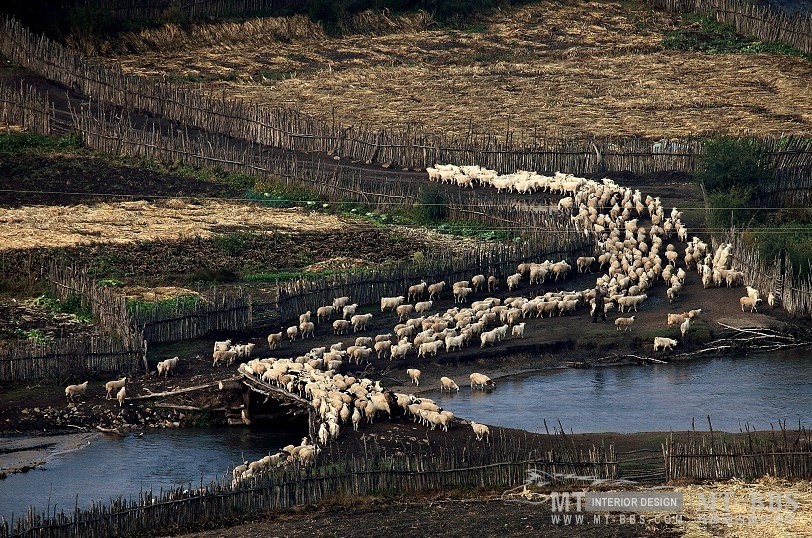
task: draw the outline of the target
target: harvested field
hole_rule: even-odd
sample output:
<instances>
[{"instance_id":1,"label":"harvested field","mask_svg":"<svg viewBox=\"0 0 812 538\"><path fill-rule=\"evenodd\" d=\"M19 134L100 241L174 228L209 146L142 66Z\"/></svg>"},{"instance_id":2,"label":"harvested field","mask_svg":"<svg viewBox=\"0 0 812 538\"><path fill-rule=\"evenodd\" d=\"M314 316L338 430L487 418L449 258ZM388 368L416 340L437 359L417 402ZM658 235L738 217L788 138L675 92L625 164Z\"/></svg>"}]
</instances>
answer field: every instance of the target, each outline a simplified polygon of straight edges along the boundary
<instances>
[{"instance_id":1,"label":"harvested field","mask_svg":"<svg viewBox=\"0 0 812 538\"><path fill-rule=\"evenodd\" d=\"M802 58L770 54L705 54L664 49L661 43L665 33L688 23L638 4L603 2L543 3L497 12L469 31L425 30L377 36L325 37L317 33L307 39L296 33L290 42L229 41L228 52L207 45L168 52L163 48L150 52L110 57L128 72L197 82L206 88L258 104L291 106L326 120L392 130L420 126L436 134L462 136L469 132L504 134L509 127L527 136L596 134L602 136L682 137L706 136L722 132L776 135L807 134L812 124L812 91L806 82L812 77L812 63Z\"/></svg>"}]
</instances>

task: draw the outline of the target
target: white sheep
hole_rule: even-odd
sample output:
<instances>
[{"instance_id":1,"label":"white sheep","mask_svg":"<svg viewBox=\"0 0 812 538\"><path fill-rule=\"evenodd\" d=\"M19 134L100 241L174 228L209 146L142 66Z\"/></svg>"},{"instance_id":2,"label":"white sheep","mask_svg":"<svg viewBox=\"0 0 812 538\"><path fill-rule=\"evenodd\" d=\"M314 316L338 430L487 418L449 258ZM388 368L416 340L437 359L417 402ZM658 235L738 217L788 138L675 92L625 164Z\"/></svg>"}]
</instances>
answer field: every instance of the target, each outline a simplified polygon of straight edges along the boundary
<instances>
[{"instance_id":1,"label":"white sheep","mask_svg":"<svg viewBox=\"0 0 812 538\"><path fill-rule=\"evenodd\" d=\"M459 391L459 386L449 377L444 376L440 378L441 388L440 386L440 391L448 390L450 392L453 390Z\"/></svg>"},{"instance_id":2,"label":"white sheep","mask_svg":"<svg viewBox=\"0 0 812 538\"><path fill-rule=\"evenodd\" d=\"M299 317L299 323L301 324L307 322L309 322L311 317L311 311L309 310L303 314L302 313Z\"/></svg>"},{"instance_id":3,"label":"white sheep","mask_svg":"<svg viewBox=\"0 0 812 538\"><path fill-rule=\"evenodd\" d=\"M664 351L669 350L678 344L677 340L669 338L663 337L655 337L654 339L653 350L657 352L660 347Z\"/></svg>"},{"instance_id":4,"label":"white sheep","mask_svg":"<svg viewBox=\"0 0 812 538\"><path fill-rule=\"evenodd\" d=\"M516 273L507 277L506 282L508 286L508 291L512 291L518 287L521 281L522 277L522 273Z\"/></svg>"},{"instance_id":5,"label":"white sheep","mask_svg":"<svg viewBox=\"0 0 812 538\"><path fill-rule=\"evenodd\" d=\"M436 356L439 350L443 347L444 343L442 340L438 340L434 341L426 342L420 344L418 348L418 357L425 357L428 355Z\"/></svg>"},{"instance_id":6,"label":"white sheep","mask_svg":"<svg viewBox=\"0 0 812 538\"><path fill-rule=\"evenodd\" d=\"M318 308L316 312L317 314L317 321L321 322L324 321L329 321L332 315L335 311L335 308L331 305L323 306Z\"/></svg>"},{"instance_id":7,"label":"white sheep","mask_svg":"<svg viewBox=\"0 0 812 538\"><path fill-rule=\"evenodd\" d=\"M157 375L160 376L163 374L166 378L170 375L176 367L180 359L176 356L176 357L162 361L158 362L157 367Z\"/></svg>"},{"instance_id":8,"label":"white sheep","mask_svg":"<svg viewBox=\"0 0 812 538\"><path fill-rule=\"evenodd\" d=\"M307 337L314 338L315 324L310 321L300 322L299 328L302 339L309 338Z\"/></svg>"},{"instance_id":9,"label":"white sheep","mask_svg":"<svg viewBox=\"0 0 812 538\"><path fill-rule=\"evenodd\" d=\"M418 314L425 312L427 312L431 309L433 305L433 300L418 302L415 305L414 312Z\"/></svg>"},{"instance_id":10,"label":"white sheep","mask_svg":"<svg viewBox=\"0 0 812 538\"><path fill-rule=\"evenodd\" d=\"M623 327L624 331L629 331L636 318L636 316L632 316L624 319L623 317L615 319L616 330L618 331Z\"/></svg>"},{"instance_id":11,"label":"white sheep","mask_svg":"<svg viewBox=\"0 0 812 538\"><path fill-rule=\"evenodd\" d=\"M343 334L348 331L350 324L347 320L341 319L337 319L332 324L335 335Z\"/></svg>"},{"instance_id":12,"label":"white sheep","mask_svg":"<svg viewBox=\"0 0 812 538\"><path fill-rule=\"evenodd\" d=\"M690 318L686 317L682 324L680 325L680 329L681 337L684 339L689 329L690 325Z\"/></svg>"},{"instance_id":13,"label":"white sheep","mask_svg":"<svg viewBox=\"0 0 812 538\"><path fill-rule=\"evenodd\" d=\"M396 311L398 315L399 319L401 322L408 318L409 314L411 314L414 310L414 305L410 304L404 304L397 306Z\"/></svg>"},{"instance_id":14,"label":"white sheep","mask_svg":"<svg viewBox=\"0 0 812 538\"><path fill-rule=\"evenodd\" d=\"M407 342L403 342L398 344L390 346L390 360L397 359L405 359L407 352L412 349L412 345Z\"/></svg>"},{"instance_id":15,"label":"white sheep","mask_svg":"<svg viewBox=\"0 0 812 538\"><path fill-rule=\"evenodd\" d=\"M358 303L352 303L354 304L345 305L342 310L342 314L343 319L347 319L355 315L358 307Z\"/></svg>"},{"instance_id":16,"label":"white sheep","mask_svg":"<svg viewBox=\"0 0 812 538\"><path fill-rule=\"evenodd\" d=\"M216 351L213 355L213 362L212 367L216 367L218 363L222 362L227 365L231 365L235 359L237 353L233 348L228 350L220 350Z\"/></svg>"},{"instance_id":17,"label":"white sheep","mask_svg":"<svg viewBox=\"0 0 812 538\"><path fill-rule=\"evenodd\" d=\"M512 336L515 338L524 338L524 332L526 324L527 323L523 322L512 327Z\"/></svg>"},{"instance_id":18,"label":"white sheep","mask_svg":"<svg viewBox=\"0 0 812 538\"><path fill-rule=\"evenodd\" d=\"M359 314L352 316L350 321L353 326L353 330L354 332L366 330L366 325L372 318L371 312L366 314Z\"/></svg>"},{"instance_id":19,"label":"white sheep","mask_svg":"<svg viewBox=\"0 0 812 538\"><path fill-rule=\"evenodd\" d=\"M125 386L127 380L126 376L118 380L109 381L105 383L106 395L106 399L111 399L111 394L121 388Z\"/></svg>"},{"instance_id":20,"label":"white sheep","mask_svg":"<svg viewBox=\"0 0 812 538\"><path fill-rule=\"evenodd\" d=\"M745 297L741 297L739 301L740 303L742 312L744 312L746 307L750 308L750 312L758 312L757 305L762 301L760 298L754 299L751 297L747 296Z\"/></svg>"},{"instance_id":21,"label":"white sheep","mask_svg":"<svg viewBox=\"0 0 812 538\"><path fill-rule=\"evenodd\" d=\"M405 371L406 372L412 382L417 386L419 386L419 380L421 373L420 369L410 368Z\"/></svg>"},{"instance_id":22,"label":"white sheep","mask_svg":"<svg viewBox=\"0 0 812 538\"><path fill-rule=\"evenodd\" d=\"M213 352L215 352L219 350L226 350L230 348L232 343L233 342L229 339L228 339L224 341L217 341L214 343L214 347Z\"/></svg>"},{"instance_id":23,"label":"white sheep","mask_svg":"<svg viewBox=\"0 0 812 538\"><path fill-rule=\"evenodd\" d=\"M426 281L421 281L421 283L413 285L408 288L407 299L408 301L417 300L422 297L426 290L428 285Z\"/></svg>"},{"instance_id":24,"label":"white sheep","mask_svg":"<svg viewBox=\"0 0 812 538\"><path fill-rule=\"evenodd\" d=\"M457 348L459 351L466 342L466 336L463 334L455 336L451 335L446 337L444 342L445 344L446 350L450 352L452 349Z\"/></svg>"},{"instance_id":25,"label":"white sheep","mask_svg":"<svg viewBox=\"0 0 812 538\"><path fill-rule=\"evenodd\" d=\"M471 277L471 286L474 292L478 292L486 286L487 280L485 276L481 274Z\"/></svg>"},{"instance_id":26,"label":"white sheep","mask_svg":"<svg viewBox=\"0 0 812 538\"><path fill-rule=\"evenodd\" d=\"M387 310L393 310L405 302L405 296L398 296L396 297L382 297L380 301L380 308L381 312L385 312Z\"/></svg>"},{"instance_id":27,"label":"white sheep","mask_svg":"<svg viewBox=\"0 0 812 538\"><path fill-rule=\"evenodd\" d=\"M453 288L454 302L457 303L462 303L466 300L469 293L470 293L474 290L469 287L459 287Z\"/></svg>"},{"instance_id":28,"label":"white sheep","mask_svg":"<svg viewBox=\"0 0 812 538\"><path fill-rule=\"evenodd\" d=\"M494 389L496 385L494 381L490 379L486 374L476 373L471 373L469 377L471 385L471 389L479 388L485 390Z\"/></svg>"},{"instance_id":29,"label":"white sheep","mask_svg":"<svg viewBox=\"0 0 812 538\"><path fill-rule=\"evenodd\" d=\"M299 330L298 326L291 326L286 329L286 334L290 341L295 341L299 334Z\"/></svg>"},{"instance_id":30,"label":"white sheep","mask_svg":"<svg viewBox=\"0 0 812 538\"><path fill-rule=\"evenodd\" d=\"M340 297L334 298L333 303L332 305L336 312L344 308L343 307L349 303L349 297L343 296L345 297Z\"/></svg>"},{"instance_id":31,"label":"white sheep","mask_svg":"<svg viewBox=\"0 0 812 538\"><path fill-rule=\"evenodd\" d=\"M73 402L75 397L80 396L84 394L88 386L88 381L83 382L83 383L75 385L70 385L65 388L65 393L67 400Z\"/></svg>"},{"instance_id":32,"label":"white sheep","mask_svg":"<svg viewBox=\"0 0 812 538\"><path fill-rule=\"evenodd\" d=\"M276 350L279 346L282 340L283 332L280 331L279 333L272 333L268 335L267 339L269 346L271 350Z\"/></svg>"},{"instance_id":33,"label":"white sheep","mask_svg":"<svg viewBox=\"0 0 812 538\"><path fill-rule=\"evenodd\" d=\"M439 297L440 294L443 290L446 283L444 280L439 282L432 284L427 287L429 294L429 302L434 299Z\"/></svg>"},{"instance_id":34,"label":"white sheep","mask_svg":"<svg viewBox=\"0 0 812 538\"><path fill-rule=\"evenodd\" d=\"M489 437L490 433L489 429L487 425L478 423L472 420L470 423L474 432L476 436L476 441L482 441L486 435Z\"/></svg>"},{"instance_id":35,"label":"white sheep","mask_svg":"<svg viewBox=\"0 0 812 538\"><path fill-rule=\"evenodd\" d=\"M122 407L125 399L126 397L126 386L122 386L118 392L117 391L116 399L118 400L120 407Z\"/></svg>"},{"instance_id":36,"label":"white sheep","mask_svg":"<svg viewBox=\"0 0 812 538\"><path fill-rule=\"evenodd\" d=\"M374 343L373 348L375 351L378 358L379 359L385 358L386 354L390 352L391 346L392 344L390 340L383 340Z\"/></svg>"}]
</instances>

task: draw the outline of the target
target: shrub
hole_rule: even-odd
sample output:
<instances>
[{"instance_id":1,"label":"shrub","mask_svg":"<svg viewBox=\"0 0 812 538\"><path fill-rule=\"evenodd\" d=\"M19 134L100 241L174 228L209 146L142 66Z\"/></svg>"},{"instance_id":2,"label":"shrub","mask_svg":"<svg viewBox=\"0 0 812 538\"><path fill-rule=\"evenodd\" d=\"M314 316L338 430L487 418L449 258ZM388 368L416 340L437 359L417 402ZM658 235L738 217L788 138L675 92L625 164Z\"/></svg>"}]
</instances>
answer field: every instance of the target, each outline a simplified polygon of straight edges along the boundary
<instances>
[{"instance_id":1,"label":"shrub","mask_svg":"<svg viewBox=\"0 0 812 538\"><path fill-rule=\"evenodd\" d=\"M434 224L444 220L448 214L447 197L437 185L429 184L421 188L415 208L417 213L418 220L424 223Z\"/></svg>"}]
</instances>

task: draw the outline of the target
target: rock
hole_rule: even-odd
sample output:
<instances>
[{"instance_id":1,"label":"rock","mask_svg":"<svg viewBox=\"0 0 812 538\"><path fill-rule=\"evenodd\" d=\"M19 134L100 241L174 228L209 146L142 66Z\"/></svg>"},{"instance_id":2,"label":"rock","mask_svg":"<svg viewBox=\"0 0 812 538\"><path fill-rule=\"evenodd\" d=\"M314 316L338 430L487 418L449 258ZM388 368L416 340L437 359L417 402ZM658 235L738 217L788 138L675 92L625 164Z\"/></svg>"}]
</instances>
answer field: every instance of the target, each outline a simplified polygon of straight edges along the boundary
<instances>
[{"instance_id":1,"label":"rock","mask_svg":"<svg viewBox=\"0 0 812 538\"><path fill-rule=\"evenodd\" d=\"M30 412L30 410L26 408L21 410L21 414L26 415L28 415Z\"/></svg>"},{"instance_id":2,"label":"rock","mask_svg":"<svg viewBox=\"0 0 812 538\"><path fill-rule=\"evenodd\" d=\"M39 407L36 407L32 410L36 413L40 413L41 411Z\"/></svg>"}]
</instances>

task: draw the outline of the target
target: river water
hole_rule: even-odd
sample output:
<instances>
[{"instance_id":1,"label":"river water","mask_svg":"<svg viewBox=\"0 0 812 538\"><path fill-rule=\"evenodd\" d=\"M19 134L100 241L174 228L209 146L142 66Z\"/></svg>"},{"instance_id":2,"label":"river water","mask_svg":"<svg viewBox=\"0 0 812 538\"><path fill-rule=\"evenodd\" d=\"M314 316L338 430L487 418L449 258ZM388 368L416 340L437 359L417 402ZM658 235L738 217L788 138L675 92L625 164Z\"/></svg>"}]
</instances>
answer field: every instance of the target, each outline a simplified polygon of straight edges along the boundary
<instances>
[{"instance_id":1,"label":"river water","mask_svg":"<svg viewBox=\"0 0 812 538\"><path fill-rule=\"evenodd\" d=\"M178 486L197 488L227 474L232 467L246 461L253 461L288 444L300 444L301 433L280 432L239 428L200 429L194 428L146 431L142 436L131 435L120 439L101 435L84 448L50 456L44 465L25 473L13 474L0 481L0 515L10 521L12 512L16 517L26 514L30 505L44 512L48 506L70 512L78 502L79 508L87 508L93 500L105 502L120 496L137 498L140 490L158 493L161 488L167 489Z\"/></svg>"},{"instance_id":2,"label":"river water","mask_svg":"<svg viewBox=\"0 0 812 538\"><path fill-rule=\"evenodd\" d=\"M771 422L777 429L779 420L787 420L787 427L797 427L799 419L807 429L812 421L812 349L735 358L719 358L641 367L545 370L497 380L498 389L490 393L472 392L458 379L462 389L458 394L427 393L455 415L489 424L544 432L544 419L552 432L560 422L566 432L636 432L692 429L692 419L697 430L708 430L707 415L711 416L713 430L737 432L746 425L759 429L769 429ZM70 511L78 500L79 508L86 508L93 501L107 501L112 497L138 495L139 490L157 490L180 485L193 488L227 474L229 468L246 460L253 461L290 443L299 444L300 434L236 428L207 429L154 430L121 439L101 437L83 449L50 457L44 467L0 480L0 517L25 514L31 504L44 511L49 504Z\"/></svg>"},{"instance_id":3,"label":"river water","mask_svg":"<svg viewBox=\"0 0 812 538\"><path fill-rule=\"evenodd\" d=\"M799 419L806 428L812 421L812 350L793 350L779 353L757 354L740 358L718 358L636 367L546 370L497 380L497 389L491 392L471 391L458 379L462 391L452 394L435 392L425 394L459 416L486 423L538 432L545 432L545 420L550 431L558 429L559 420L566 433L605 432L622 433L695 429L708 431L708 414L715 431L739 432L747 425L760 429L778 428L778 420L787 420L787 427L797 427Z\"/></svg>"}]
</instances>

